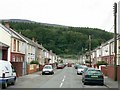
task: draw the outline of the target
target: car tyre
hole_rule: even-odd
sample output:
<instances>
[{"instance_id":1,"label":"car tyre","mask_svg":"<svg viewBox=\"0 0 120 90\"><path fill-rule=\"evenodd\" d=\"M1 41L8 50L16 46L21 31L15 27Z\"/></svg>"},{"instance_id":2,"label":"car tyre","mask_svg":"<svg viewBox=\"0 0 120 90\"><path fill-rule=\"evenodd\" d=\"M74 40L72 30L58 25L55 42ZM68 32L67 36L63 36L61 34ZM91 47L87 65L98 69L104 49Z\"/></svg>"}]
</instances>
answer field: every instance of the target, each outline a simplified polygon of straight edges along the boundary
<instances>
[{"instance_id":1,"label":"car tyre","mask_svg":"<svg viewBox=\"0 0 120 90\"><path fill-rule=\"evenodd\" d=\"M99 84L102 86L105 84L103 83Z\"/></svg>"},{"instance_id":2,"label":"car tyre","mask_svg":"<svg viewBox=\"0 0 120 90\"><path fill-rule=\"evenodd\" d=\"M44 75L44 73L41 74Z\"/></svg>"},{"instance_id":3,"label":"car tyre","mask_svg":"<svg viewBox=\"0 0 120 90\"><path fill-rule=\"evenodd\" d=\"M2 88L5 89L6 89L8 85L7 82L7 80L3 85L2 83Z\"/></svg>"},{"instance_id":4,"label":"car tyre","mask_svg":"<svg viewBox=\"0 0 120 90\"><path fill-rule=\"evenodd\" d=\"M12 81L11 85L15 85L16 79L16 78L15 76L13 83Z\"/></svg>"},{"instance_id":5,"label":"car tyre","mask_svg":"<svg viewBox=\"0 0 120 90\"><path fill-rule=\"evenodd\" d=\"M88 83L84 82L83 81L84 85L88 85L86 84Z\"/></svg>"}]
</instances>

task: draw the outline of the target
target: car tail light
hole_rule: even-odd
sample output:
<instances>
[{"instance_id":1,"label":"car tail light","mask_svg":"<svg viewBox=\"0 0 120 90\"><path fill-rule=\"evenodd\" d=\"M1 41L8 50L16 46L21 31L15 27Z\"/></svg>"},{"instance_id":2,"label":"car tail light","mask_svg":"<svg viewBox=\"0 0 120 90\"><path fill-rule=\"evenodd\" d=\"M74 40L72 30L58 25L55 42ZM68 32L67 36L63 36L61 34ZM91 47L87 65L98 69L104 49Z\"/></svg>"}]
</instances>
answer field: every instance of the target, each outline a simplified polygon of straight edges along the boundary
<instances>
[{"instance_id":1,"label":"car tail light","mask_svg":"<svg viewBox=\"0 0 120 90\"><path fill-rule=\"evenodd\" d=\"M88 78L88 75L86 73L85 78Z\"/></svg>"},{"instance_id":2,"label":"car tail light","mask_svg":"<svg viewBox=\"0 0 120 90\"><path fill-rule=\"evenodd\" d=\"M104 78L104 76L102 75L100 75L100 78Z\"/></svg>"}]
</instances>

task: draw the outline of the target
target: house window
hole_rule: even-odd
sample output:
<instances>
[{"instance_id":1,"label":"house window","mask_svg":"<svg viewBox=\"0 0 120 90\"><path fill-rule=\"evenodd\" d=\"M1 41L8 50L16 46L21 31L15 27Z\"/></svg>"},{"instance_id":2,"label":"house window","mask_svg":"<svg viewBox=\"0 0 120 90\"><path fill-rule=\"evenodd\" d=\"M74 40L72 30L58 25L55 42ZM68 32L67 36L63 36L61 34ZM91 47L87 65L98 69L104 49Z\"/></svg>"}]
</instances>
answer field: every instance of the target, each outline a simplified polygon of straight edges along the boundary
<instances>
[{"instance_id":1,"label":"house window","mask_svg":"<svg viewBox=\"0 0 120 90\"><path fill-rule=\"evenodd\" d=\"M14 38L14 42L12 43L14 43L13 50L16 51L16 40Z\"/></svg>"},{"instance_id":2,"label":"house window","mask_svg":"<svg viewBox=\"0 0 120 90\"><path fill-rule=\"evenodd\" d=\"M15 62L15 56L13 56L12 59L13 62Z\"/></svg>"}]
</instances>

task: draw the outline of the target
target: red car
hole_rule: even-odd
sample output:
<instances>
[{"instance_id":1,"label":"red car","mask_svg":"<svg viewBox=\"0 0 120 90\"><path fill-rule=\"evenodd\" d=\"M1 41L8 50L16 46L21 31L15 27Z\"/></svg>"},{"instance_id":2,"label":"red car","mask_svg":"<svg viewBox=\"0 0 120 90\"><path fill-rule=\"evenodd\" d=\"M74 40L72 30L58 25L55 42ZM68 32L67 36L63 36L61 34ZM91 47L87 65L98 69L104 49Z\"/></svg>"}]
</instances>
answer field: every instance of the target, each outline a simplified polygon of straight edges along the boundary
<instances>
[{"instance_id":1,"label":"red car","mask_svg":"<svg viewBox=\"0 0 120 90\"><path fill-rule=\"evenodd\" d=\"M57 69L63 69L64 68L64 64L58 64L57 67Z\"/></svg>"}]
</instances>

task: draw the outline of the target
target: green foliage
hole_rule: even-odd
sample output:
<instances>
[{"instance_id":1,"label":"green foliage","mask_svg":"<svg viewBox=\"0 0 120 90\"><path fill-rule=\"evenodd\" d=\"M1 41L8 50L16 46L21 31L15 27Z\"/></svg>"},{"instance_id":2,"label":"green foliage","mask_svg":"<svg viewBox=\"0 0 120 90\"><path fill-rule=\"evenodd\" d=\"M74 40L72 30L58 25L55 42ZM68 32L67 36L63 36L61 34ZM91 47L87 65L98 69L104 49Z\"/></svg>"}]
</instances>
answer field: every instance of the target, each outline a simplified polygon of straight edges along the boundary
<instances>
[{"instance_id":1,"label":"green foliage","mask_svg":"<svg viewBox=\"0 0 120 90\"><path fill-rule=\"evenodd\" d=\"M93 49L100 45L106 41L112 38L113 38L113 34L100 29L95 28L91 28L75 27L70 27L62 26L50 25L38 23L33 23L11 22L10 24L12 28L18 32L20 32L25 36L31 39L34 37L38 42L40 44L42 43L45 48L49 50L51 50L58 55L78 55L78 53L82 52L82 48L84 48L88 49L88 40L90 34L92 38L92 46L91 48Z\"/></svg>"},{"instance_id":2,"label":"green foliage","mask_svg":"<svg viewBox=\"0 0 120 90\"><path fill-rule=\"evenodd\" d=\"M85 61L85 63L89 63L90 65L90 61ZM91 63L92 63L92 62L91 61Z\"/></svg>"},{"instance_id":3,"label":"green foliage","mask_svg":"<svg viewBox=\"0 0 120 90\"><path fill-rule=\"evenodd\" d=\"M104 61L99 61L96 63L97 67L101 65L108 65L108 63Z\"/></svg>"},{"instance_id":4,"label":"green foliage","mask_svg":"<svg viewBox=\"0 0 120 90\"><path fill-rule=\"evenodd\" d=\"M35 64L39 65L39 63L36 59L35 61L31 61L30 64Z\"/></svg>"}]
</instances>

